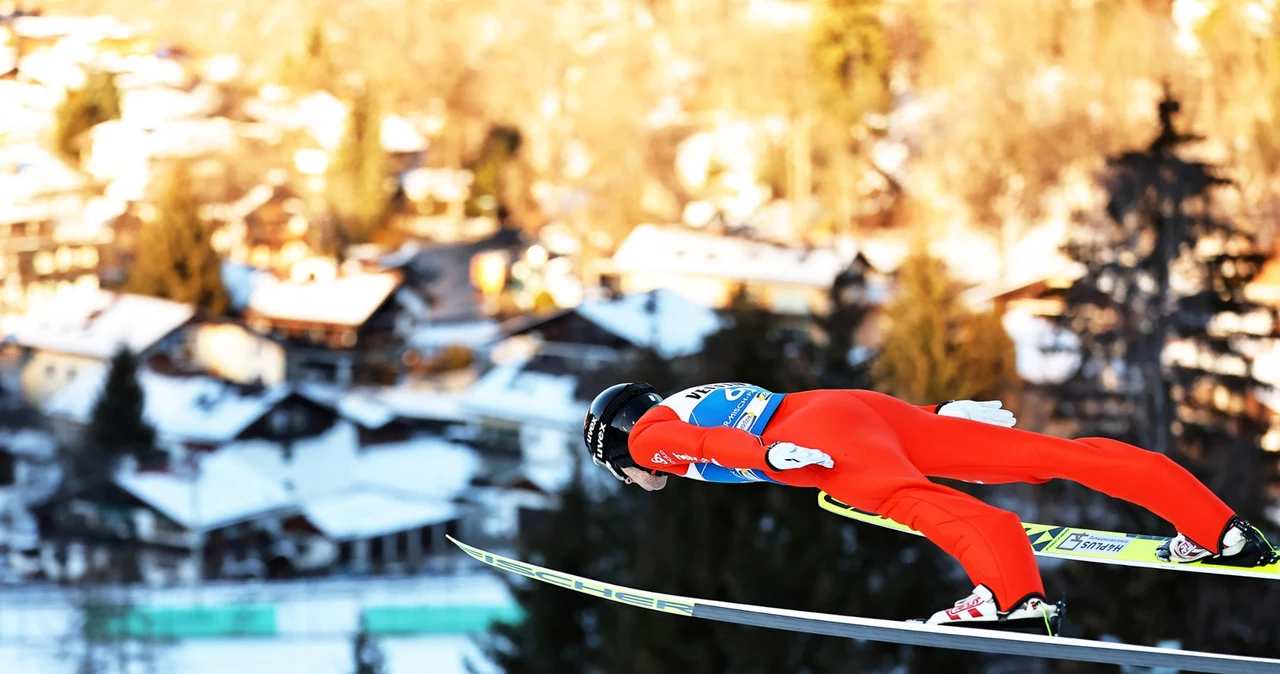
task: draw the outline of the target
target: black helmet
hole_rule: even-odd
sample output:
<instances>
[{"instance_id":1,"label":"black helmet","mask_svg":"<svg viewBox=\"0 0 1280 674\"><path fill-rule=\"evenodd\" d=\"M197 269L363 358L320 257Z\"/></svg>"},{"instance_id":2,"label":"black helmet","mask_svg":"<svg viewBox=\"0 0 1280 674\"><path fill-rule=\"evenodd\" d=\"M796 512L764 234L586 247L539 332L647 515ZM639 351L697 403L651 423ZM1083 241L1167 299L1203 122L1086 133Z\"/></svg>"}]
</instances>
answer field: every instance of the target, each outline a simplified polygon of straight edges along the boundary
<instances>
[{"instance_id":1,"label":"black helmet","mask_svg":"<svg viewBox=\"0 0 1280 674\"><path fill-rule=\"evenodd\" d=\"M607 467L614 476L623 481L628 479L621 469L636 465L629 452L627 442L631 429L643 414L660 403L662 398L653 387L643 383L624 383L614 385L604 390L592 401L584 420L583 432L584 442L596 465Z\"/></svg>"}]
</instances>

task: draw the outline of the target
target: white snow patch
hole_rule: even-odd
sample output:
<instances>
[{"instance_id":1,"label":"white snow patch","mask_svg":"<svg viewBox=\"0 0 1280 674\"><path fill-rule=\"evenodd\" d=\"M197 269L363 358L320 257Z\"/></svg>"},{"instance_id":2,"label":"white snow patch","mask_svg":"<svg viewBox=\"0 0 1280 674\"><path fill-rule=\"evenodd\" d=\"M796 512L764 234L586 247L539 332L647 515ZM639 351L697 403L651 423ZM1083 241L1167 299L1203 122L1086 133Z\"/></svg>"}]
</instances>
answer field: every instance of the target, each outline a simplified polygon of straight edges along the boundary
<instances>
[{"instance_id":1,"label":"white snow patch","mask_svg":"<svg viewBox=\"0 0 1280 674\"><path fill-rule=\"evenodd\" d=\"M42 350L74 354L107 360L123 345L136 353L146 349L191 319L195 313L192 306L161 299L73 286L34 306L28 314L10 322L11 337L20 345Z\"/></svg>"},{"instance_id":2,"label":"white snow patch","mask_svg":"<svg viewBox=\"0 0 1280 674\"><path fill-rule=\"evenodd\" d=\"M355 426L347 421L340 421L320 436L303 439L293 443L291 458L285 459L280 444L266 440L243 441L228 445L218 452L237 456L256 471L279 484L287 484L298 499L304 499L337 492L355 485L358 440Z\"/></svg>"},{"instance_id":3,"label":"white snow patch","mask_svg":"<svg viewBox=\"0 0 1280 674\"><path fill-rule=\"evenodd\" d=\"M428 526L458 518L458 506L446 501L426 501L400 498L377 490L361 489L309 500L302 507L305 516L328 538L337 541L370 538Z\"/></svg>"},{"instance_id":4,"label":"white snow patch","mask_svg":"<svg viewBox=\"0 0 1280 674\"><path fill-rule=\"evenodd\" d=\"M276 386L253 393L242 392L229 383L207 377L170 377L142 367L138 373L138 380L144 392L146 420L154 426L162 439L182 439L214 442L229 441L265 414L289 393L288 386ZM47 414L80 423L88 423L107 376L106 368L83 375L49 398L44 408Z\"/></svg>"},{"instance_id":5,"label":"white snow patch","mask_svg":"<svg viewBox=\"0 0 1280 674\"><path fill-rule=\"evenodd\" d=\"M129 674L158 671L188 674L279 674L283 672L296 672L310 674L348 674L352 669L352 643L348 635L328 635L299 639L236 639L189 641L155 648L155 668L135 660ZM465 663L471 662L481 674L496 674L500 671L486 661L468 635L380 638L379 644L385 654L387 674L405 674L428 671L432 674L469 674ZM75 661L59 658L59 644L8 643L0 647L0 671L51 674L73 674L76 670Z\"/></svg>"},{"instance_id":6,"label":"white snow patch","mask_svg":"<svg viewBox=\"0 0 1280 674\"><path fill-rule=\"evenodd\" d=\"M221 266L221 278L228 293L232 307L240 311L248 306L249 300L257 286L264 281L273 277L269 273L250 266L230 261L224 261Z\"/></svg>"},{"instance_id":7,"label":"white snow patch","mask_svg":"<svg viewBox=\"0 0 1280 674\"><path fill-rule=\"evenodd\" d=\"M574 398L577 379L570 375L555 375L524 370L528 358L518 358L496 366L479 379L465 394L463 400L464 411L469 414L505 420L567 428L580 427L585 403Z\"/></svg>"},{"instance_id":8,"label":"white snow patch","mask_svg":"<svg viewBox=\"0 0 1280 674\"><path fill-rule=\"evenodd\" d=\"M1070 376L1080 362L1078 338L1069 331L1055 327L1045 319L1025 312L1010 310L1003 318L1003 326L1015 344L1017 372L1024 380L1039 384L1060 383ZM1063 350L1045 353L1041 350L1047 347L1055 347Z\"/></svg>"},{"instance_id":9,"label":"white snow patch","mask_svg":"<svg viewBox=\"0 0 1280 674\"><path fill-rule=\"evenodd\" d=\"M588 320L636 345L653 347L663 357L669 358L692 354L701 350L704 338L721 327L721 320L713 310L693 302L676 292L664 288L647 292L631 293L613 301L599 300L583 303L576 308L577 312ZM651 314L648 308L651 301L653 310Z\"/></svg>"},{"instance_id":10,"label":"white snow patch","mask_svg":"<svg viewBox=\"0 0 1280 674\"><path fill-rule=\"evenodd\" d=\"M490 320L449 323L436 323L420 329L408 338L410 345L420 350L431 350L451 346L480 347L494 340L498 335L497 322Z\"/></svg>"},{"instance_id":11,"label":"white snow patch","mask_svg":"<svg viewBox=\"0 0 1280 674\"><path fill-rule=\"evenodd\" d=\"M361 326L385 301L401 283L401 277L397 272L363 273L307 282L266 280L254 287L248 302L247 311L268 318L348 326Z\"/></svg>"},{"instance_id":12,"label":"white snow patch","mask_svg":"<svg viewBox=\"0 0 1280 674\"><path fill-rule=\"evenodd\" d=\"M194 475L190 477L168 473L120 471L116 479L117 484L183 526L193 530L205 530L246 520L271 511L290 509L295 503L279 482L267 478L233 455L219 452L201 457Z\"/></svg>"},{"instance_id":13,"label":"white snow patch","mask_svg":"<svg viewBox=\"0 0 1280 674\"><path fill-rule=\"evenodd\" d=\"M462 393L443 391L406 385L378 389L376 393L378 400L401 418L465 422L470 418L463 410Z\"/></svg>"},{"instance_id":14,"label":"white snow patch","mask_svg":"<svg viewBox=\"0 0 1280 674\"><path fill-rule=\"evenodd\" d=\"M636 227L618 249L612 259L613 267L618 271L671 273L691 276L771 283L782 283L825 288L832 284L836 276L848 263L832 249L809 249L781 246L770 243L689 231L682 228L644 224Z\"/></svg>"},{"instance_id":15,"label":"white snow patch","mask_svg":"<svg viewBox=\"0 0 1280 674\"><path fill-rule=\"evenodd\" d=\"M468 448L433 437L422 437L393 445L384 445L360 453L354 475L359 484L430 498L450 499L465 489L480 468L480 461L475 452Z\"/></svg>"}]
</instances>

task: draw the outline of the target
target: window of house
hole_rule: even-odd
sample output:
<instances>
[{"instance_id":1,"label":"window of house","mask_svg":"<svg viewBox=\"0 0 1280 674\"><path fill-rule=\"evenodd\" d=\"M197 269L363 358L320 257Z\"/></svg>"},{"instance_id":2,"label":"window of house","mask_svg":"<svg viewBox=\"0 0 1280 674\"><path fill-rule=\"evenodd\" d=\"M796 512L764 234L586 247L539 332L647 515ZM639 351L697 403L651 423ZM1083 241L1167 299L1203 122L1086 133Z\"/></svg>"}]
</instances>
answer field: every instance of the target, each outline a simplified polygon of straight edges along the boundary
<instances>
[{"instance_id":1,"label":"window of house","mask_svg":"<svg viewBox=\"0 0 1280 674\"><path fill-rule=\"evenodd\" d=\"M289 411L283 408L278 408L271 413L269 422L273 435L284 435L290 430L290 418Z\"/></svg>"},{"instance_id":2,"label":"window of house","mask_svg":"<svg viewBox=\"0 0 1280 674\"><path fill-rule=\"evenodd\" d=\"M73 249L66 246L60 246L56 251L54 257L57 270L61 272L65 272L71 269L73 261Z\"/></svg>"},{"instance_id":3,"label":"window of house","mask_svg":"<svg viewBox=\"0 0 1280 674\"><path fill-rule=\"evenodd\" d=\"M430 554L436 551L433 548L434 544L433 527L429 526L418 529L416 534L420 539L420 548L424 554Z\"/></svg>"},{"instance_id":4,"label":"window of house","mask_svg":"<svg viewBox=\"0 0 1280 674\"><path fill-rule=\"evenodd\" d=\"M47 251L40 251L35 254L32 262L34 271L40 275L47 275L53 273L55 265L54 255Z\"/></svg>"},{"instance_id":5,"label":"window of house","mask_svg":"<svg viewBox=\"0 0 1280 674\"><path fill-rule=\"evenodd\" d=\"M353 552L353 542L346 542L338 543L338 558L337 560L339 565L346 565L351 563L354 557Z\"/></svg>"},{"instance_id":6,"label":"window of house","mask_svg":"<svg viewBox=\"0 0 1280 674\"><path fill-rule=\"evenodd\" d=\"M409 551L409 538L414 532L410 530L395 534L396 558L401 559L407 558Z\"/></svg>"},{"instance_id":7,"label":"window of house","mask_svg":"<svg viewBox=\"0 0 1280 674\"><path fill-rule=\"evenodd\" d=\"M4 448L0 448L0 487L13 486L16 481L16 458Z\"/></svg>"}]
</instances>

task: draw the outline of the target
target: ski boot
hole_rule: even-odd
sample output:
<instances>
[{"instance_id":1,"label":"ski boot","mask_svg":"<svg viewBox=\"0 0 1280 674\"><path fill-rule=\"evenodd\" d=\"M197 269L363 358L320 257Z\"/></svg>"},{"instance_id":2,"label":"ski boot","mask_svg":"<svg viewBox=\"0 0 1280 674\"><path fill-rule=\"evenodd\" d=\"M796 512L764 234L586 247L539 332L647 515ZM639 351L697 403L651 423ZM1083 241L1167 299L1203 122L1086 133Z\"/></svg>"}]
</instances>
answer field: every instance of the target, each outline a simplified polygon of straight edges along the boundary
<instances>
[{"instance_id":1,"label":"ski boot","mask_svg":"<svg viewBox=\"0 0 1280 674\"><path fill-rule=\"evenodd\" d=\"M1164 561L1185 564L1203 560L1216 565L1239 567L1249 567L1264 566L1280 561L1280 555L1268 542L1259 530L1238 516L1232 516L1218 542L1222 552L1217 554L1199 545L1181 533L1158 547L1155 555Z\"/></svg>"},{"instance_id":2,"label":"ski boot","mask_svg":"<svg viewBox=\"0 0 1280 674\"><path fill-rule=\"evenodd\" d=\"M1055 604L1050 604L1039 594L1031 595L1016 603L1011 610L1005 611L1000 609L991 591L984 585L978 585L971 595L956 602L952 608L936 612L929 619L911 621L933 625L947 625L1030 632L1058 636L1065 612L1065 599Z\"/></svg>"}]
</instances>

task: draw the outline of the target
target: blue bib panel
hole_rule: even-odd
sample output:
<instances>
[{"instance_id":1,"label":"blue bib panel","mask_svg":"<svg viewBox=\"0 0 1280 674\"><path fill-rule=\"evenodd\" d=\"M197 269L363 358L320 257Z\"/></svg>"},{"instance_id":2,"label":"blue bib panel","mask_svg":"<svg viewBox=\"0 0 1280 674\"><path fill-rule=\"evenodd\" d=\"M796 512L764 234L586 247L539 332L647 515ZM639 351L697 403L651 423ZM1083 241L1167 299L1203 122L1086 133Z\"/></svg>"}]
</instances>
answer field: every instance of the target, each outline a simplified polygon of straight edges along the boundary
<instances>
[{"instance_id":1,"label":"blue bib panel","mask_svg":"<svg viewBox=\"0 0 1280 674\"><path fill-rule=\"evenodd\" d=\"M683 421L702 427L733 427L760 436L785 395L771 392L757 386L743 383L718 383L684 390L665 399L661 404L675 411ZM764 471L753 469L728 468L712 463L691 463L684 477L703 481L740 483L761 482L778 483L765 475Z\"/></svg>"}]
</instances>

